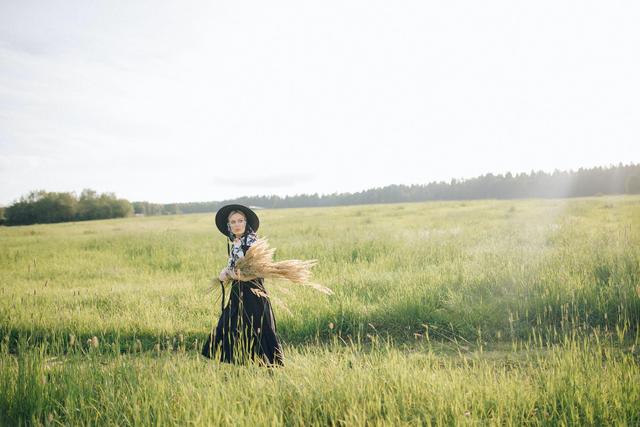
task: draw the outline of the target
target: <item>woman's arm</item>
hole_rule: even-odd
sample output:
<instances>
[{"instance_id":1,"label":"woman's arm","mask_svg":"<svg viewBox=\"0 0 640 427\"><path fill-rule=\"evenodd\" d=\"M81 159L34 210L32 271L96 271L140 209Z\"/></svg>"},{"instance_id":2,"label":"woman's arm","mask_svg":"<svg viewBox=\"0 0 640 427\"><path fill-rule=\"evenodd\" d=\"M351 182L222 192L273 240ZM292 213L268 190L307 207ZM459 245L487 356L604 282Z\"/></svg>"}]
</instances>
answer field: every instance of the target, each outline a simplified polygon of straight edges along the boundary
<instances>
[{"instance_id":1,"label":"woman's arm","mask_svg":"<svg viewBox=\"0 0 640 427\"><path fill-rule=\"evenodd\" d=\"M224 281L223 282L229 279L245 281L249 281L254 279L257 277L249 277L243 276L238 272L237 268L235 269L231 269L230 267L226 267L220 272L219 279L219 280Z\"/></svg>"},{"instance_id":2,"label":"woman's arm","mask_svg":"<svg viewBox=\"0 0 640 427\"><path fill-rule=\"evenodd\" d=\"M241 275L237 268L233 270L231 274L234 279L244 281L250 281L257 278L258 277L250 276L245 276Z\"/></svg>"}]
</instances>

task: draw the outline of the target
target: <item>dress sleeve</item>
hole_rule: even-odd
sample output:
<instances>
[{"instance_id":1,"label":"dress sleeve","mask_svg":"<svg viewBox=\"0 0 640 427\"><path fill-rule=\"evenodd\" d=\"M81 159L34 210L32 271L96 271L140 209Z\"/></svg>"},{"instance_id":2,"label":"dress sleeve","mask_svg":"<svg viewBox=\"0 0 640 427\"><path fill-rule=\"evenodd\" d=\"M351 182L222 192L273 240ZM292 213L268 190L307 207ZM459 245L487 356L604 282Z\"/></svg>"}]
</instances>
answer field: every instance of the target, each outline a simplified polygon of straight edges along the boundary
<instances>
[{"instance_id":1,"label":"dress sleeve","mask_svg":"<svg viewBox=\"0 0 640 427\"><path fill-rule=\"evenodd\" d=\"M250 247L254 244L257 239L257 236L255 232L254 232L247 234L243 242L242 247L243 256L244 256Z\"/></svg>"},{"instance_id":2,"label":"dress sleeve","mask_svg":"<svg viewBox=\"0 0 640 427\"><path fill-rule=\"evenodd\" d=\"M246 238L246 243L245 245L247 249L253 245L258 238L255 232L251 232L253 233L249 233Z\"/></svg>"}]
</instances>

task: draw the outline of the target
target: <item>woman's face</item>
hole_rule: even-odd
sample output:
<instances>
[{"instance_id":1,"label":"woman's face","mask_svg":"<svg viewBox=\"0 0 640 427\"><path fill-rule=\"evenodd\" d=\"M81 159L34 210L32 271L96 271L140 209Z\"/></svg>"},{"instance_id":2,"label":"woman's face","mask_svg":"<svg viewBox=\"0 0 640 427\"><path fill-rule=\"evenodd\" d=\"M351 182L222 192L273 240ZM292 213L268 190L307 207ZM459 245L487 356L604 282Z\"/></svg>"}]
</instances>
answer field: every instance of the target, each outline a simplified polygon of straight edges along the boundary
<instances>
[{"instance_id":1,"label":"woman's face","mask_svg":"<svg viewBox=\"0 0 640 427\"><path fill-rule=\"evenodd\" d=\"M242 236L245 230L246 225L246 221L244 216L240 213L236 212L229 216L229 222L232 232L237 236Z\"/></svg>"}]
</instances>

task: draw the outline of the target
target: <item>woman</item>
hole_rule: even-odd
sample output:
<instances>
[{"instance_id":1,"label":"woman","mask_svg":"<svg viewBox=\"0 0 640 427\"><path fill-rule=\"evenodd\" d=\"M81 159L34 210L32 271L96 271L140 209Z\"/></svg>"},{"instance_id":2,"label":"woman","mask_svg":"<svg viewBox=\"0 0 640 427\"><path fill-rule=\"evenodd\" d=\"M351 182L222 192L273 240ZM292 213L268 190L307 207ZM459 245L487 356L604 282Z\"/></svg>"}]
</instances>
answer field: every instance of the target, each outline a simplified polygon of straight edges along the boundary
<instances>
[{"instance_id":1,"label":"woman","mask_svg":"<svg viewBox=\"0 0 640 427\"><path fill-rule=\"evenodd\" d=\"M222 312L216 327L209 336L202 349L202 354L207 357L230 363L242 362L248 359L256 360L269 366L284 366L284 359L281 345L277 336L275 320L270 301L264 285L264 279L239 277L234 265L258 238L256 232L259 226L259 220L255 212L243 205L231 204L220 208L216 215L216 226L233 244L226 267L220 273L219 278L221 282L229 279L233 280L229 302ZM228 241L227 248L229 253Z\"/></svg>"}]
</instances>

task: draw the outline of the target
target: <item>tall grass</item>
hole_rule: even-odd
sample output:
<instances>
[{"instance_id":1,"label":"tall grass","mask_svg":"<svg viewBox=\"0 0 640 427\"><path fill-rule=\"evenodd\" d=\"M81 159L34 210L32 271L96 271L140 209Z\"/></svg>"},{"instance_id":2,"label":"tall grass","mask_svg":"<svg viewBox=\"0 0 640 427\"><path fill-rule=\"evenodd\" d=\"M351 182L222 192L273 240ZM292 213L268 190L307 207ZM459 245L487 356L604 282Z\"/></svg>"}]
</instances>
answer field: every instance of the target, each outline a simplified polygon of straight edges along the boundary
<instances>
[{"instance_id":1,"label":"tall grass","mask_svg":"<svg viewBox=\"0 0 640 427\"><path fill-rule=\"evenodd\" d=\"M214 227L212 214L138 218L0 228L0 421L5 425L32 423L147 425L286 424L290 425L445 424L484 422L517 425L639 423L640 389L639 353L640 293L640 196L558 200L443 202L260 211L260 236L268 237L278 259L319 259L313 279L333 289L333 296L281 281L265 281L274 303L278 332L285 345L286 367L279 369L221 365L199 357L200 346L219 316L219 291L206 295L208 286L226 262L225 238Z\"/></svg>"},{"instance_id":2,"label":"tall grass","mask_svg":"<svg viewBox=\"0 0 640 427\"><path fill-rule=\"evenodd\" d=\"M640 372L638 354L623 350L609 339L567 338L559 343L521 342L516 349L497 351L464 350L460 345L456 354L445 351L436 343L423 343L410 349L398 347L389 340L375 340L366 345L358 339L342 343L337 337L319 344L293 346L288 349L286 367L269 370L252 365L241 366L221 365L205 361L191 350L179 348L113 355L100 347L64 354L62 350L43 343L34 347L20 340L17 355L0 355L0 405L4 425L60 423L70 425L102 424L115 425L360 425L383 423L390 425L427 425L488 423L498 425L638 425L640 418L637 405L640 400Z\"/></svg>"}]
</instances>

